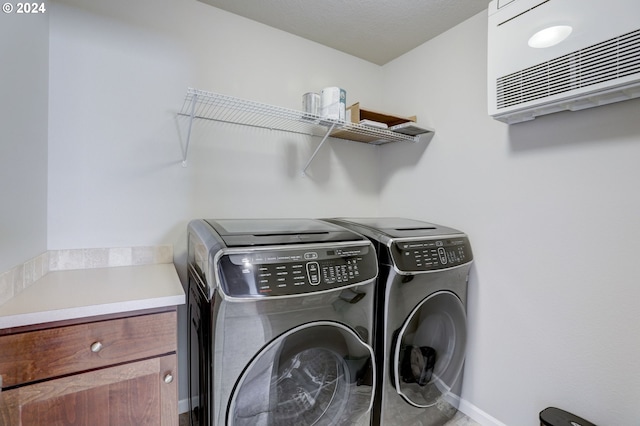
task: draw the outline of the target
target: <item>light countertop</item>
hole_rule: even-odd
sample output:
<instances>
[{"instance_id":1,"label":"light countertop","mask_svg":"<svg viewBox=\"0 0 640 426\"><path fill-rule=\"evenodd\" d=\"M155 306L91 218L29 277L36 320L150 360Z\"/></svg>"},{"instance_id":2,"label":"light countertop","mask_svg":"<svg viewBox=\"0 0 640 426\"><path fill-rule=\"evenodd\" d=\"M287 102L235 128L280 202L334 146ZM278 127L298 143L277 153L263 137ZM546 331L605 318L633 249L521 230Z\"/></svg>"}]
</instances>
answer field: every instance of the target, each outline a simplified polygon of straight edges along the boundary
<instances>
[{"instance_id":1,"label":"light countertop","mask_svg":"<svg viewBox=\"0 0 640 426\"><path fill-rule=\"evenodd\" d=\"M50 272L8 301L0 306L0 329L109 314L181 305L185 303L185 294L173 263L58 271Z\"/></svg>"}]
</instances>

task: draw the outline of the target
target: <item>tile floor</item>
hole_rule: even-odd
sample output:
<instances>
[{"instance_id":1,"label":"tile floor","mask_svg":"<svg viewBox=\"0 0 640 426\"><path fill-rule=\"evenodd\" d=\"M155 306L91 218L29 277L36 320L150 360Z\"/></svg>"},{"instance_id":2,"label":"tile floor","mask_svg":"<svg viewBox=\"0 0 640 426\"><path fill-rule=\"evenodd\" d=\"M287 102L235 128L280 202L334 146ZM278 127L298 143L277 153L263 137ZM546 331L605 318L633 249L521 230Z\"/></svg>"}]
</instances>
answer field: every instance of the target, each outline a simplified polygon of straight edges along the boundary
<instances>
[{"instance_id":1,"label":"tile floor","mask_svg":"<svg viewBox=\"0 0 640 426\"><path fill-rule=\"evenodd\" d=\"M473 420L462 413L458 412L451 420L444 425L445 426L481 426L481 425Z\"/></svg>"},{"instance_id":2,"label":"tile floor","mask_svg":"<svg viewBox=\"0 0 640 426\"><path fill-rule=\"evenodd\" d=\"M189 420L188 413L184 413L179 415L179 426L189 426Z\"/></svg>"},{"instance_id":3,"label":"tile floor","mask_svg":"<svg viewBox=\"0 0 640 426\"><path fill-rule=\"evenodd\" d=\"M480 424L474 421L459 411L453 418L443 426L480 426ZM184 413L179 416L179 426L189 426L189 422L188 413Z\"/></svg>"}]
</instances>

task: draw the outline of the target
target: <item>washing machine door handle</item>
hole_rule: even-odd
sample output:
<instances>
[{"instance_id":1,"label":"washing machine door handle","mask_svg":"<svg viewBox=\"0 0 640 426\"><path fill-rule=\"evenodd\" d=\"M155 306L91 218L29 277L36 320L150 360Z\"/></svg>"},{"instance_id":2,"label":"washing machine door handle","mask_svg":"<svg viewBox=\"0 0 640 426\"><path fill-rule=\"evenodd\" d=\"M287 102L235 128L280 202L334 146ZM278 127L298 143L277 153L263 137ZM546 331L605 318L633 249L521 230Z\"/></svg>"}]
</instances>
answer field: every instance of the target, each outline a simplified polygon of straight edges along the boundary
<instances>
[{"instance_id":1,"label":"washing machine door handle","mask_svg":"<svg viewBox=\"0 0 640 426\"><path fill-rule=\"evenodd\" d=\"M395 358L393 354L398 343L398 338L402 329L400 327L393 332L392 337L391 352L388 357L390 381L394 389L397 389L396 382L396 376L397 364Z\"/></svg>"}]
</instances>

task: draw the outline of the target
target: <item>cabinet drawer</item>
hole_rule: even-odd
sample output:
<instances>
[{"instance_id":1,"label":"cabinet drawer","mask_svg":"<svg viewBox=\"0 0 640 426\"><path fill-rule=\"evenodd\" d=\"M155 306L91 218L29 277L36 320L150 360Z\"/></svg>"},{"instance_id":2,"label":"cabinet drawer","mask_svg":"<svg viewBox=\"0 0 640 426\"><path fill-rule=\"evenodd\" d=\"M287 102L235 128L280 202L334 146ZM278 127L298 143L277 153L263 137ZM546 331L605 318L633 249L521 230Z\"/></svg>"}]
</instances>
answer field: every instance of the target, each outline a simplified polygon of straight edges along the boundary
<instances>
[{"instance_id":1,"label":"cabinet drawer","mask_svg":"<svg viewBox=\"0 0 640 426\"><path fill-rule=\"evenodd\" d=\"M175 352L177 347L177 311L131 317L73 325L49 329L0 336L0 373L3 388L135 360Z\"/></svg>"}]
</instances>

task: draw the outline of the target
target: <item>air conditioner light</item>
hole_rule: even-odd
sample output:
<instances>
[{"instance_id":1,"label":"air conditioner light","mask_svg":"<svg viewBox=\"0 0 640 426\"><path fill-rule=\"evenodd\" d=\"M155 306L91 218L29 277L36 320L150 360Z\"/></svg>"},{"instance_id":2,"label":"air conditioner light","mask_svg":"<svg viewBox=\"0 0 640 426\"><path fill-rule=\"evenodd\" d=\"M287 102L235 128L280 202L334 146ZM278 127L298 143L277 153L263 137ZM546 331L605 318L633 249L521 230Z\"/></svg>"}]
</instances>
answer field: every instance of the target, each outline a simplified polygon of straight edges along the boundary
<instances>
[{"instance_id":1,"label":"air conditioner light","mask_svg":"<svg viewBox=\"0 0 640 426\"><path fill-rule=\"evenodd\" d=\"M533 48L547 48L558 44L567 38L572 33L572 27L563 25L564 26L555 26L546 28L535 33L528 41L528 45Z\"/></svg>"}]
</instances>

